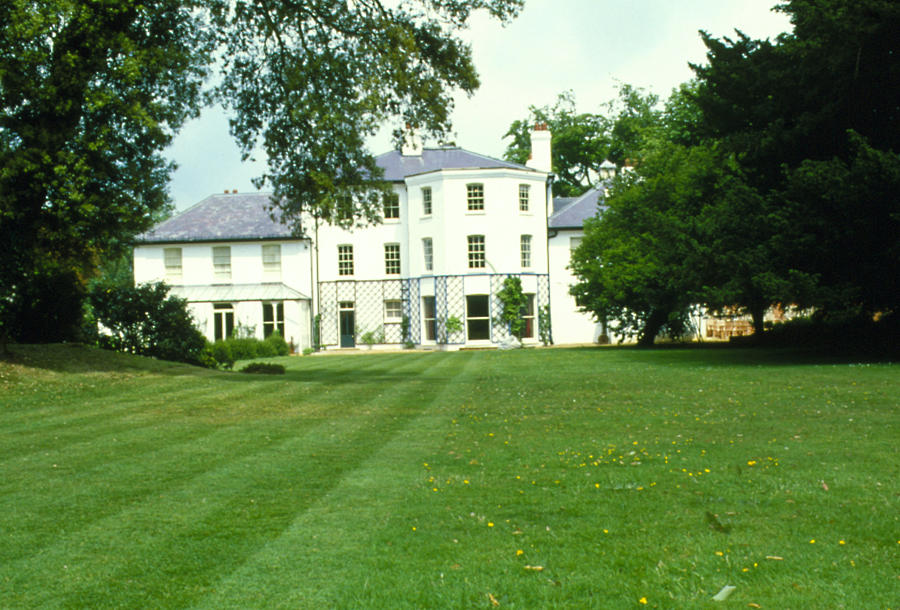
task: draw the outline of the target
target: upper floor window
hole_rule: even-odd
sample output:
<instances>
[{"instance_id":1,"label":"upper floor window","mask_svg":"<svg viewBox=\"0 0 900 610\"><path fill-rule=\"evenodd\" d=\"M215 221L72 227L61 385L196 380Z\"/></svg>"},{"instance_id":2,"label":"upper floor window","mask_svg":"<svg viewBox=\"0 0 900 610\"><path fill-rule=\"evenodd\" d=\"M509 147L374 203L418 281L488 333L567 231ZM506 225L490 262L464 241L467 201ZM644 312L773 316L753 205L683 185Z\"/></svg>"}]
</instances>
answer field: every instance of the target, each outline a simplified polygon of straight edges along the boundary
<instances>
[{"instance_id":1,"label":"upper floor window","mask_svg":"<svg viewBox=\"0 0 900 610\"><path fill-rule=\"evenodd\" d=\"M431 238L423 238L422 242L423 244L424 263L424 267L426 271L433 271L433 243Z\"/></svg>"},{"instance_id":2,"label":"upper floor window","mask_svg":"<svg viewBox=\"0 0 900 610\"><path fill-rule=\"evenodd\" d=\"M174 248L164 248L164 265L166 278L171 279L180 279L182 276L182 248L172 247Z\"/></svg>"},{"instance_id":3,"label":"upper floor window","mask_svg":"<svg viewBox=\"0 0 900 610\"><path fill-rule=\"evenodd\" d=\"M400 244L385 244L385 273L389 275L398 275L401 273L400 252Z\"/></svg>"},{"instance_id":4,"label":"upper floor window","mask_svg":"<svg viewBox=\"0 0 900 610\"><path fill-rule=\"evenodd\" d=\"M476 184L467 184L467 209L470 211L480 211L484 210L484 188L483 184L478 183Z\"/></svg>"},{"instance_id":5,"label":"upper floor window","mask_svg":"<svg viewBox=\"0 0 900 610\"><path fill-rule=\"evenodd\" d=\"M422 197L423 215L427 216L432 214L432 191L431 187L423 187L421 190Z\"/></svg>"},{"instance_id":6,"label":"upper floor window","mask_svg":"<svg viewBox=\"0 0 900 610\"><path fill-rule=\"evenodd\" d=\"M529 211L530 207L530 185L524 184L519 184L519 210L523 212Z\"/></svg>"},{"instance_id":7,"label":"upper floor window","mask_svg":"<svg viewBox=\"0 0 900 610\"><path fill-rule=\"evenodd\" d=\"M354 274L354 270L353 245L338 245L338 274L341 276L348 276Z\"/></svg>"},{"instance_id":8,"label":"upper floor window","mask_svg":"<svg viewBox=\"0 0 900 610\"><path fill-rule=\"evenodd\" d=\"M527 268L531 267L531 254L532 252L531 247L532 235L521 235L520 244L521 265L523 268Z\"/></svg>"},{"instance_id":9,"label":"upper floor window","mask_svg":"<svg viewBox=\"0 0 900 610\"><path fill-rule=\"evenodd\" d=\"M231 251L229 246L212 247L214 274L216 280L231 280Z\"/></svg>"},{"instance_id":10,"label":"upper floor window","mask_svg":"<svg viewBox=\"0 0 900 610\"><path fill-rule=\"evenodd\" d=\"M400 209L399 196L396 192L392 192L385 195L384 200L384 219L400 219Z\"/></svg>"},{"instance_id":11,"label":"upper floor window","mask_svg":"<svg viewBox=\"0 0 900 610\"><path fill-rule=\"evenodd\" d=\"M484 268L486 260L485 251L485 240L484 235L470 235L468 238L468 268Z\"/></svg>"},{"instance_id":12,"label":"upper floor window","mask_svg":"<svg viewBox=\"0 0 900 610\"><path fill-rule=\"evenodd\" d=\"M263 331L264 337L268 337L277 331L284 339L285 335L285 326L284 305L282 301L275 303L263 303Z\"/></svg>"},{"instance_id":13,"label":"upper floor window","mask_svg":"<svg viewBox=\"0 0 900 610\"><path fill-rule=\"evenodd\" d=\"M277 244L273 245L262 245L262 257L264 276L271 276L266 279L276 279L280 278L281 268L281 246Z\"/></svg>"},{"instance_id":14,"label":"upper floor window","mask_svg":"<svg viewBox=\"0 0 900 610\"><path fill-rule=\"evenodd\" d=\"M570 255L579 247L582 242L583 237L570 237Z\"/></svg>"}]
</instances>

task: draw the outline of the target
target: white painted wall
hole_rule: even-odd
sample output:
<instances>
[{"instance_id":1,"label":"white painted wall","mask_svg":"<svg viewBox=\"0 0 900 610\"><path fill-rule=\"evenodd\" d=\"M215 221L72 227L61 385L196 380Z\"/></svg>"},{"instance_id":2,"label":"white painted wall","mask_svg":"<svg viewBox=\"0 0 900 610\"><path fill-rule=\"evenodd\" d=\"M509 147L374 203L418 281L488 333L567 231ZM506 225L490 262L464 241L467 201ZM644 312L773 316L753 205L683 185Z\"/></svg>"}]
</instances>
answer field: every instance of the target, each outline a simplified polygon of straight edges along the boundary
<instances>
[{"instance_id":1,"label":"white painted wall","mask_svg":"<svg viewBox=\"0 0 900 610\"><path fill-rule=\"evenodd\" d=\"M568 293L569 287L575 283L576 279L569 268L570 256L573 238L578 239L583 236L583 230L559 230L555 237L549 238L551 309L551 318L553 339L555 344L595 343L602 332L601 326L591 314L579 312L574 297Z\"/></svg>"}]
</instances>

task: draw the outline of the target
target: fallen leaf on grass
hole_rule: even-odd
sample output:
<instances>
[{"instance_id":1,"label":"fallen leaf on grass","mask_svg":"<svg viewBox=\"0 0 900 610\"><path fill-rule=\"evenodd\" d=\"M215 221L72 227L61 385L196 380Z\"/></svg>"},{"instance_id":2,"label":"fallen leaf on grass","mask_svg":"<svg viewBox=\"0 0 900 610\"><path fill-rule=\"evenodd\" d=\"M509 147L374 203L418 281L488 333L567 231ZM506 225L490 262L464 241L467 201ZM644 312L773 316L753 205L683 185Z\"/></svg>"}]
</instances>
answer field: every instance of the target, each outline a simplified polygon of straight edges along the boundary
<instances>
[{"instance_id":1,"label":"fallen leaf on grass","mask_svg":"<svg viewBox=\"0 0 900 610\"><path fill-rule=\"evenodd\" d=\"M758 604L751 602L752 603L748 603L748 607L756 608L760 608L762 607Z\"/></svg>"},{"instance_id":2,"label":"fallen leaf on grass","mask_svg":"<svg viewBox=\"0 0 900 610\"><path fill-rule=\"evenodd\" d=\"M829 489L829 488L826 482L823 480L821 483L823 490L828 491Z\"/></svg>"},{"instance_id":3,"label":"fallen leaf on grass","mask_svg":"<svg viewBox=\"0 0 900 610\"><path fill-rule=\"evenodd\" d=\"M732 594L736 587L731 585L725 585L716 595L712 597L712 600L717 601L724 601Z\"/></svg>"},{"instance_id":4,"label":"fallen leaf on grass","mask_svg":"<svg viewBox=\"0 0 900 610\"><path fill-rule=\"evenodd\" d=\"M539 572L544 570L543 566L536 566L526 565L525 564L524 569L533 571L537 571Z\"/></svg>"},{"instance_id":5,"label":"fallen leaf on grass","mask_svg":"<svg viewBox=\"0 0 900 610\"><path fill-rule=\"evenodd\" d=\"M488 596L490 601L492 605L496 607L500 606L500 604L498 600L490 593L488 593Z\"/></svg>"},{"instance_id":6,"label":"fallen leaf on grass","mask_svg":"<svg viewBox=\"0 0 900 610\"><path fill-rule=\"evenodd\" d=\"M766 556L766 559L771 560L782 561L783 559L782 557L778 556L768 555L770 556Z\"/></svg>"}]
</instances>

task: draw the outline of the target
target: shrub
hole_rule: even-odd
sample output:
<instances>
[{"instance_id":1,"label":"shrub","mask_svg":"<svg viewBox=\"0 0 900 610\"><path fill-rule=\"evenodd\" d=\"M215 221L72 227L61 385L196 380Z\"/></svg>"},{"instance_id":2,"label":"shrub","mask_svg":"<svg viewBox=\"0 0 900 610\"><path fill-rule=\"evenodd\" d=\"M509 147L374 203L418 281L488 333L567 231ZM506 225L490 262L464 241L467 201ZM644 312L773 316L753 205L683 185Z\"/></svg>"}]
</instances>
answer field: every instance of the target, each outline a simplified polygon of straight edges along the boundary
<instances>
[{"instance_id":1,"label":"shrub","mask_svg":"<svg viewBox=\"0 0 900 610\"><path fill-rule=\"evenodd\" d=\"M209 367L212 363L205 338L195 326L185 300L168 295L169 287L162 283L133 286L128 285L99 283L93 287L89 296L94 318L103 326L106 332L99 335L97 343L102 348Z\"/></svg>"},{"instance_id":2,"label":"shrub","mask_svg":"<svg viewBox=\"0 0 900 610\"><path fill-rule=\"evenodd\" d=\"M232 369L235 361L234 357L232 353L231 346L227 341L218 341L209 345L211 355L216 361L218 365L227 370Z\"/></svg>"},{"instance_id":3,"label":"shrub","mask_svg":"<svg viewBox=\"0 0 900 610\"><path fill-rule=\"evenodd\" d=\"M276 356L287 356L290 352L290 347L280 333L274 332L263 341L267 344L274 350Z\"/></svg>"},{"instance_id":4,"label":"shrub","mask_svg":"<svg viewBox=\"0 0 900 610\"><path fill-rule=\"evenodd\" d=\"M284 366L279 364L265 363L251 363L239 370L243 373L266 374L285 374L286 371Z\"/></svg>"}]
</instances>

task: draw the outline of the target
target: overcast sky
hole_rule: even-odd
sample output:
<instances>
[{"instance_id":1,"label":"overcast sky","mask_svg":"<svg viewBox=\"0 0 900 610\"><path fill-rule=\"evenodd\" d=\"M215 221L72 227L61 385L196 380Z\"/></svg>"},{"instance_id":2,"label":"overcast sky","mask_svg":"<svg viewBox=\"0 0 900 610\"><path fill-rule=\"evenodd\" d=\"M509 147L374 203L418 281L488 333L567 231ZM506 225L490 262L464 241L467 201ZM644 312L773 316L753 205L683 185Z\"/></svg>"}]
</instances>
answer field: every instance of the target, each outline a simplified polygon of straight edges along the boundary
<instances>
[{"instance_id":1,"label":"overcast sky","mask_svg":"<svg viewBox=\"0 0 900 610\"><path fill-rule=\"evenodd\" d=\"M599 112L602 104L615 97L617 83L627 83L667 97L673 88L693 77L688 62L705 63L705 49L697 32L702 29L718 37L733 36L736 28L755 38L773 38L791 26L784 14L772 12L773 0L528 0L519 17L505 27L496 21L479 15L463 35L472 44L475 63L483 85L470 99L463 94L457 95L452 142L476 152L500 158L508 142L502 139L512 121L527 117L528 107L552 104L560 92L573 90L579 112ZM166 154L180 166L171 177L170 192L178 210L185 209L209 195L231 189L254 191L251 179L265 171L264 159L241 163L238 148L228 132L227 119L222 110L210 107L197 119L187 124ZM390 125L371 141L370 150L377 155L390 149Z\"/></svg>"}]
</instances>

